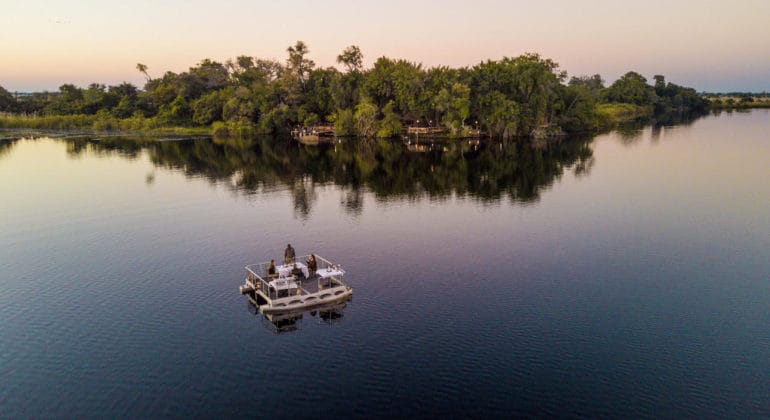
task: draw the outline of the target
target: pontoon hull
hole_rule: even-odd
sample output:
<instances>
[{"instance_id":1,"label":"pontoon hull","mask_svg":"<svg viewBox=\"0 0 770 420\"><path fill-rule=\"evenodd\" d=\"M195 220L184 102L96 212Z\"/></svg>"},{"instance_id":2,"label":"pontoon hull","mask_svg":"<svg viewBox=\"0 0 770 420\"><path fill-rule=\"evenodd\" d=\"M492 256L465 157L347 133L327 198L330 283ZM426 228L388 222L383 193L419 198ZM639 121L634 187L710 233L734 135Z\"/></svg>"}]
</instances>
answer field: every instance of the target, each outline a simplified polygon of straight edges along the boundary
<instances>
[{"instance_id":1,"label":"pontoon hull","mask_svg":"<svg viewBox=\"0 0 770 420\"><path fill-rule=\"evenodd\" d=\"M284 297L279 299L270 299L260 291L256 291L267 303L258 307L261 313L272 313L299 310L341 301L349 298L352 294L352 288L345 286L330 288L316 293L305 295Z\"/></svg>"}]
</instances>

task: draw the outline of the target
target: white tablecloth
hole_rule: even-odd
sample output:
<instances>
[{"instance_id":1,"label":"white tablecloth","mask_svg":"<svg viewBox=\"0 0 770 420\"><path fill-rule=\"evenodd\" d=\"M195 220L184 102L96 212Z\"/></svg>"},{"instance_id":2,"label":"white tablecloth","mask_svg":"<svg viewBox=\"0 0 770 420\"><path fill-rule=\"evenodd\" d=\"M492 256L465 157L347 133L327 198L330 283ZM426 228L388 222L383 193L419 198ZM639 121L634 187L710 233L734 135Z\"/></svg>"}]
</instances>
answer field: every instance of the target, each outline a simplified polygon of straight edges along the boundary
<instances>
[{"instance_id":1,"label":"white tablecloth","mask_svg":"<svg viewBox=\"0 0 770 420\"><path fill-rule=\"evenodd\" d=\"M275 289L276 291L281 290L295 289L298 287L295 281L283 278L284 279L277 279L270 282L269 285Z\"/></svg>"},{"instance_id":2,"label":"white tablecloth","mask_svg":"<svg viewBox=\"0 0 770 420\"><path fill-rule=\"evenodd\" d=\"M332 268L333 269L321 269L316 272L319 275L324 278L343 275L345 273L341 270Z\"/></svg>"},{"instance_id":3,"label":"white tablecloth","mask_svg":"<svg viewBox=\"0 0 770 420\"><path fill-rule=\"evenodd\" d=\"M278 272L280 277L290 277L293 269L293 263L288 265L281 265L277 267ZM297 261L296 265L302 272L306 279L308 276L308 271L307 266L303 263Z\"/></svg>"},{"instance_id":4,"label":"white tablecloth","mask_svg":"<svg viewBox=\"0 0 770 420\"><path fill-rule=\"evenodd\" d=\"M328 277L344 275L344 271L334 268L329 269L327 268L322 268L315 273L324 278ZM283 265L277 266L277 270L279 274L279 278L287 277L291 277L291 272L293 268L293 263L288 265ZM301 262L297 262L296 265L303 273L305 278L309 278L309 272L306 264Z\"/></svg>"}]
</instances>

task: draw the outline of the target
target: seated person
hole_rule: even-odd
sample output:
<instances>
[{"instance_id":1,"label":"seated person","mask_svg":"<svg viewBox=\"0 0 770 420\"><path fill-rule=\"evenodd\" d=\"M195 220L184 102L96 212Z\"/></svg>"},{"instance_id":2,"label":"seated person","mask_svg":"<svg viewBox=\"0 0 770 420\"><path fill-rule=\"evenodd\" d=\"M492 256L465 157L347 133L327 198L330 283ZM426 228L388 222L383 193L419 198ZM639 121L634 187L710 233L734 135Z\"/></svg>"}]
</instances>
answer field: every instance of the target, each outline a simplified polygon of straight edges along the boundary
<instances>
[{"instance_id":1,"label":"seated person","mask_svg":"<svg viewBox=\"0 0 770 420\"><path fill-rule=\"evenodd\" d=\"M277 268L276 268L274 259L271 259L271 260L268 267L267 268L267 277L270 278L277 278L278 276Z\"/></svg>"},{"instance_id":2,"label":"seated person","mask_svg":"<svg viewBox=\"0 0 770 420\"><path fill-rule=\"evenodd\" d=\"M292 276L294 276L298 279L302 279L304 278L304 274L301 269L298 268L295 262L293 268L291 272Z\"/></svg>"},{"instance_id":3,"label":"seated person","mask_svg":"<svg viewBox=\"0 0 770 420\"><path fill-rule=\"evenodd\" d=\"M312 253L307 261L307 265L309 273L309 277L313 277L317 270L317 262L315 257Z\"/></svg>"}]
</instances>

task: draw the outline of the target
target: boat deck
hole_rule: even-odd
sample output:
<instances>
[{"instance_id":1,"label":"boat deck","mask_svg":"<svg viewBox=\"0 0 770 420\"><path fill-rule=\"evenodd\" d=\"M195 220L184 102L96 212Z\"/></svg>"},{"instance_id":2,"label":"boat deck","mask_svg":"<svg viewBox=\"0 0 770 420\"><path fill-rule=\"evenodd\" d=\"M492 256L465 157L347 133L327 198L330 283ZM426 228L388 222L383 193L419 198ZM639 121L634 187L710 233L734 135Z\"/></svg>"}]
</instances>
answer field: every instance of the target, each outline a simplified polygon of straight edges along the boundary
<instances>
[{"instance_id":1,"label":"boat deck","mask_svg":"<svg viewBox=\"0 0 770 420\"><path fill-rule=\"evenodd\" d=\"M245 266L249 274L246 278L246 285L241 288L241 294L248 294L250 299L263 311L286 310L324 304L349 297L352 291L341 279L345 272L338 266L316 255L319 268L314 273L309 272L307 265L301 262L303 257L297 258L298 262L277 266L273 275L267 275L267 262Z\"/></svg>"}]
</instances>

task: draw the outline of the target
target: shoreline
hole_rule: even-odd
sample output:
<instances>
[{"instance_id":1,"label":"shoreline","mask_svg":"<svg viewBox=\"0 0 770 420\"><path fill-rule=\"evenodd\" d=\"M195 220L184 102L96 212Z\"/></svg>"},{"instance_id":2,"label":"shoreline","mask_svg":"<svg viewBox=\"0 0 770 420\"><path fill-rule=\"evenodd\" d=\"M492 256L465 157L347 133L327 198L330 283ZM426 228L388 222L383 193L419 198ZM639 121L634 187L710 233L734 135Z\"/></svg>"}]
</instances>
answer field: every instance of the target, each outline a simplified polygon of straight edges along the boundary
<instances>
[{"instance_id":1,"label":"shoreline","mask_svg":"<svg viewBox=\"0 0 770 420\"><path fill-rule=\"evenodd\" d=\"M69 130L81 130L96 133L110 133L116 135L135 136L152 135L203 136L222 139L248 138L269 133L261 133L253 126L246 124L229 124L218 122L208 126L199 126L195 127L183 126L163 125L151 118L142 118L134 117L122 119L91 115L30 116L6 114L0 114L0 130L42 130L46 131ZM596 134L609 130L622 123L655 117L652 107L621 103L608 103L596 105L597 119L595 129L586 131L582 134ZM459 139L467 138L448 135L430 135L434 138ZM472 137L477 139L491 137L483 133Z\"/></svg>"},{"instance_id":2,"label":"shoreline","mask_svg":"<svg viewBox=\"0 0 770 420\"><path fill-rule=\"evenodd\" d=\"M69 115L34 116L0 113L0 129L65 130L85 130L97 132L109 132L130 135L184 135L207 136L226 138L234 138L251 137L263 134L271 134L258 131L256 126L247 124L216 122L209 126L186 126L164 125L153 118L132 117L123 119L81 114ZM614 128L617 124L644 119L651 119L656 117L653 107L624 103L598 103L595 109L597 117L595 128L584 133L598 133ZM770 109L770 101L739 102L731 103L711 100L708 111L720 111L762 109ZM433 135L432 137L453 138L481 138L490 137L486 134L483 133L467 137L444 134ZM404 131L403 135L409 135Z\"/></svg>"}]
</instances>

